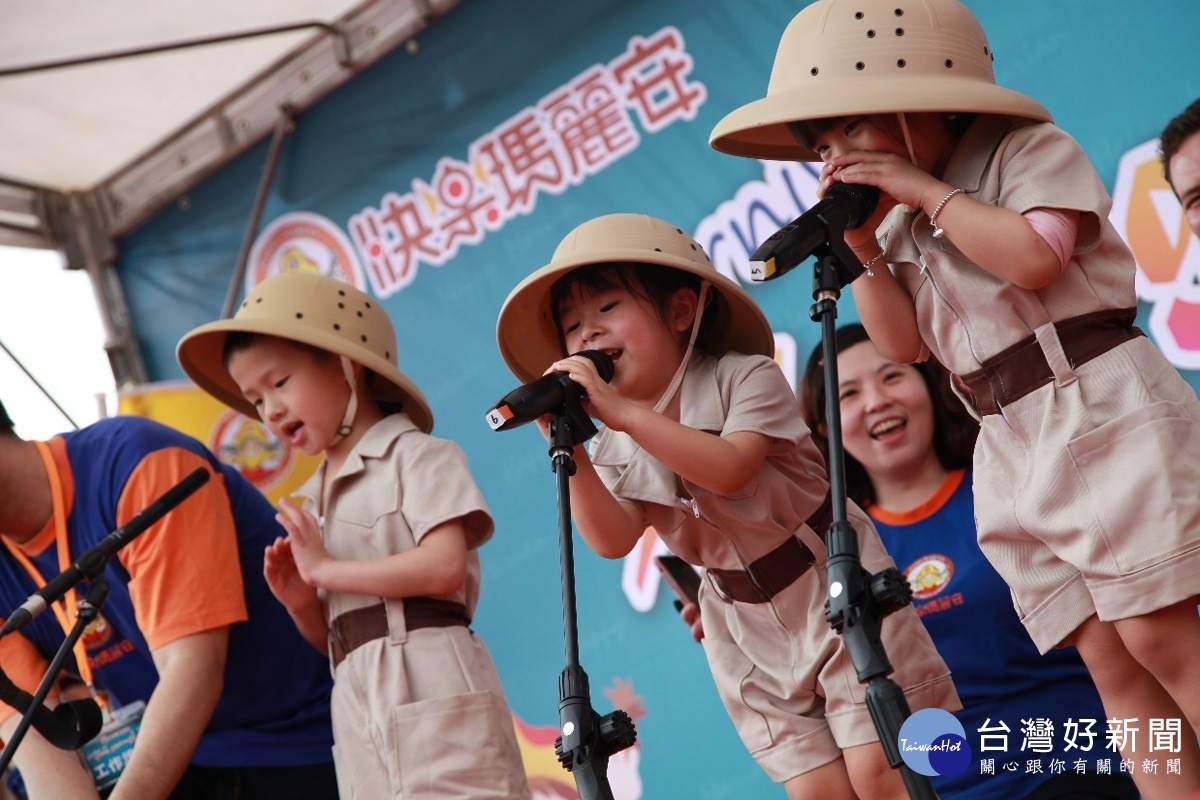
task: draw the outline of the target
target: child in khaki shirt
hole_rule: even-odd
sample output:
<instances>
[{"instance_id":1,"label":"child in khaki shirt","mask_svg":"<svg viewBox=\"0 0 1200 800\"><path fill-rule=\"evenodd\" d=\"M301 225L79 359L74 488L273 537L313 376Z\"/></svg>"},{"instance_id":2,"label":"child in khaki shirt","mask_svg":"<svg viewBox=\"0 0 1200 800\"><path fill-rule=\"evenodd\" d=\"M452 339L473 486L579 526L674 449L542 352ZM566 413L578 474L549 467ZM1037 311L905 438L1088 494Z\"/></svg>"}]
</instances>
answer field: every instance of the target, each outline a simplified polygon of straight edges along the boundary
<instances>
[{"instance_id":1,"label":"child in khaki shirt","mask_svg":"<svg viewBox=\"0 0 1200 800\"><path fill-rule=\"evenodd\" d=\"M493 522L457 444L430 436L432 413L421 392L397 367L395 334L379 303L346 283L313 274L285 273L266 280L250 293L233 319L202 325L182 338L177 352L182 367L201 387L235 409L260 418L276 436L307 453L326 456L313 477L298 493L308 498L305 511L283 500L279 520L290 534L267 549L265 571L270 586L311 645L330 655L335 680L332 698L335 764L342 798L529 798L510 713L487 648L468 627L478 599L480 572L477 550L492 534Z\"/></svg>"},{"instance_id":2,"label":"child in khaki shirt","mask_svg":"<svg viewBox=\"0 0 1200 800\"><path fill-rule=\"evenodd\" d=\"M700 246L677 227L651 217L619 213L585 222L563 240L549 265L531 274L509 295L498 321L499 347L510 368L526 382L549 370L565 371L586 390L590 412L607 426L595 438L592 453L576 447L577 472L570 481L572 510L582 536L597 553L613 559L629 553L649 523L674 552L706 572L699 597L705 629L704 646L719 693L748 750L773 780L785 784L789 797L906 798L899 773L888 767L843 642L823 619L826 554L822 537L829 523L828 488L822 460L803 422L796 399L772 358L774 337L761 311L738 285L718 274ZM946 668L911 606L884 620L886 648L911 707L959 708L958 700ZM892 565L867 517L855 506L851 522L858 532L864 566L872 572ZM584 349L603 350L614 359L612 382L601 381L590 358L563 356Z\"/></svg>"},{"instance_id":3,"label":"child in khaki shirt","mask_svg":"<svg viewBox=\"0 0 1200 800\"><path fill-rule=\"evenodd\" d=\"M711 143L717 150L752 157L824 162L819 194L838 181L878 187L880 205L865 225L846 234L846 242L869 270L852 283L855 305L880 353L901 364L933 356L954 373L954 388L982 424L973 462L979 546L1010 588L1017 613L1040 651L1073 644L1087 665L1111 719L1184 721L1180 774L1136 773L1139 789L1150 798L1200 791L1200 755L1193 730L1200 728L1200 492L1200 404L1191 388L1133 323L1136 313L1133 257L1108 219L1111 200L1084 152L1036 100L995 84L992 51L975 16L958 0L819 0L799 13L784 32L766 96L732 112L714 128Z\"/></svg>"}]
</instances>

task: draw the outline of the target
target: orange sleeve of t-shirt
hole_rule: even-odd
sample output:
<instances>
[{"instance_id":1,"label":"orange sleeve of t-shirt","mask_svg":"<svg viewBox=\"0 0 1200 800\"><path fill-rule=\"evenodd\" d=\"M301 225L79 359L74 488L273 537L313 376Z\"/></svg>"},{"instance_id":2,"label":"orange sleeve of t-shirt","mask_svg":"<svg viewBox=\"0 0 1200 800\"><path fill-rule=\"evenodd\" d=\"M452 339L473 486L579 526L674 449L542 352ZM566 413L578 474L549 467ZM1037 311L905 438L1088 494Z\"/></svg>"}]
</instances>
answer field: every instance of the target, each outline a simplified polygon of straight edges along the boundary
<instances>
[{"instance_id":1,"label":"orange sleeve of t-shirt","mask_svg":"<svg viewBox=\"0 0 1200 800\"><path fill-rule=\"evenodd\" d=\"M19 688L32 695L46 673L49 663L25 636L14 633L0 639L0 663L6 676ZM0 723L18 712L4 703L0 703ZM56 696L56 691L52 690L51 696Z\"/></svg>"},{"instance_id":2,"label":"orange sleeve of t-shirt","mask_svg":"<svg viewBox=\"0 0 1200 800\"><path fill-rule=\"evenodd\" d=\"M120 562L130 574L130 593L140 630L152 650L183 637L247 620L236 528L223 477L201 456L182 448L167 448L150 454L131 472L117 505L118 524L123 525L197 467L205 467L211 479L118 552Z\"/></svg>"}]
</instances>

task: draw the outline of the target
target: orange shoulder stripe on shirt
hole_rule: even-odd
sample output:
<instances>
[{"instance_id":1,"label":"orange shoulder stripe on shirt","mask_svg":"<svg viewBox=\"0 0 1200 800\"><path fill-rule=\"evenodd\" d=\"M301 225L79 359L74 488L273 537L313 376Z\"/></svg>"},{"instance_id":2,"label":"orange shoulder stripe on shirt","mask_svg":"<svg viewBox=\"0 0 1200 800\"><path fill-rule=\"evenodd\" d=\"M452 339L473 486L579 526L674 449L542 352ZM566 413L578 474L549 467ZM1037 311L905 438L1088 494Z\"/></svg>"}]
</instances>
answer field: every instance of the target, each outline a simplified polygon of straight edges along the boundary
<instances>
[{"instance_id":1,"label":"orange shoulder stripe on shirt","mask_svg":"<svg viewBox=\"0 0 1200 800\"><path fill-rule=\"evenodd\" d=\"M247 620L248 616L245 603L235 523L222 474L217 473L204 485L117 553L131 577L130 590L140 629L151 650L183 637ZM205 459L183 448L167 448L149 453L129 476L118 504L118 524L123 524L198 467L212 469Z\"/></svg>"}]
</instances>

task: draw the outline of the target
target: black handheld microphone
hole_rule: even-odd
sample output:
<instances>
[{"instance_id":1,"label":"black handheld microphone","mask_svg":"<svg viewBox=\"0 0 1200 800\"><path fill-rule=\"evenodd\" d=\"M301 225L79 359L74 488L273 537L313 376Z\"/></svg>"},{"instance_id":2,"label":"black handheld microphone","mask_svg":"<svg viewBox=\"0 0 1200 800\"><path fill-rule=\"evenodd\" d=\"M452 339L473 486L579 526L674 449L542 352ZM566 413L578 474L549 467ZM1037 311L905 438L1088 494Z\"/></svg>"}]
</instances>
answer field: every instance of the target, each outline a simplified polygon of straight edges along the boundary
<instances>
[{"instance_id":1,"label":"black handheld microphone","mask_svg":"<svg viewBox=\"0 0 1200 800\"><path fill-rule=\"evenodd\" d=\"M484 415L488 425L495 431L507 430L520 426L556 409L572 399L583 399L584 395L580 386L570 379L566 372L556 371L545 375L508 393L493 405ZM612 379L614 372L614 365L611 357L599 350L586 350L573 354L587 357L594 363L601 378L606 382Z\"/></svg>"},{"instance_id":2,"label":"black handheld microphone","mask_svg":"<svg viewBox=\"0 0 1200 800\"><path fill-rule=\"evenodd\" d=\"M863 184L848 184L839 182L832 185L820 201L766 240L750 257L750 274L754 281L765 281L780 277L802 263L833 236L840 239L844 231L858 228L868 220L879 203L879 190L874 186Z\"/></svg>"},{"instance_id":3,"label":"black handheld microphone","mask_svg":"<svg viewBox=\"0 0 1200 800\"><path fill-rule=\"evenodd\" d=\"M125 524L111 533L82 555L69 567L28 598L25 602L11 613L0 629L0 638L25 625L82 580L93 579L102 572L108 560L119 550L209 480L209 470L199 466Z\"/></svg>"}]
</instances>

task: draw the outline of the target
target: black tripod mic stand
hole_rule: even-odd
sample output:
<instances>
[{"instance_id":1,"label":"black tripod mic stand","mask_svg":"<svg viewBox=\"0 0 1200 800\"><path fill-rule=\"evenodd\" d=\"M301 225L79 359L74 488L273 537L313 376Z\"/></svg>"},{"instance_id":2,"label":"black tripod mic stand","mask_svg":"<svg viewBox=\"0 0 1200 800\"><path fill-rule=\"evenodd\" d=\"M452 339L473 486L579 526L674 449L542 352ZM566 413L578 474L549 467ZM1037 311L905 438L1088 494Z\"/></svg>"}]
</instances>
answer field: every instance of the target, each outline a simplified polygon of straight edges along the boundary
<instances>
[{"instance_id":1,"label":"black tripod mic stand","mask_svg":"<svg viewBox=\"0 0 1200 800\"><path fill-rule=\"evenodd\" d=\"M637 738L632 720L626 712L619 709L601 718L591 706L588 676L580 665L579 660L569 479L577 469L572 456L574 447L590 439L597 431L577 396L572 395L555 414L550 426L550 455L556 478L559 512L560 559L566 664L559 678L559 698L560 734L554 746L561 765L573 774L580 800L614 800L607 774L608 759L611 755L633 745Z\"/></svg>"},{"instance_id":2,"label":"black tripod mic stand","mask_svg":"<svg viewBox=\"0 0 1200 800\"><path fill-rule=\"evenodd\" d=\"M828 473L832 508L832 523L826 535L828 596L825 606L826 621L842 636L860 683L866 684L867 705L890 767L898 768L911 800L938 800L930 781L904 764L897 740L902 723L911 713L901 688L887 676L892 670L881 640L882 618L912 602L912 590L906 579L894 566L874 575L862 569L856 533L847 520L847 503L838 384L836 336L837 303L842 288L861 274L863 268L843 239L844 230L829 226L826 243L816 249L810 318L822 325L822 349L829 451Z\"/></svg>"}]
</instances>

